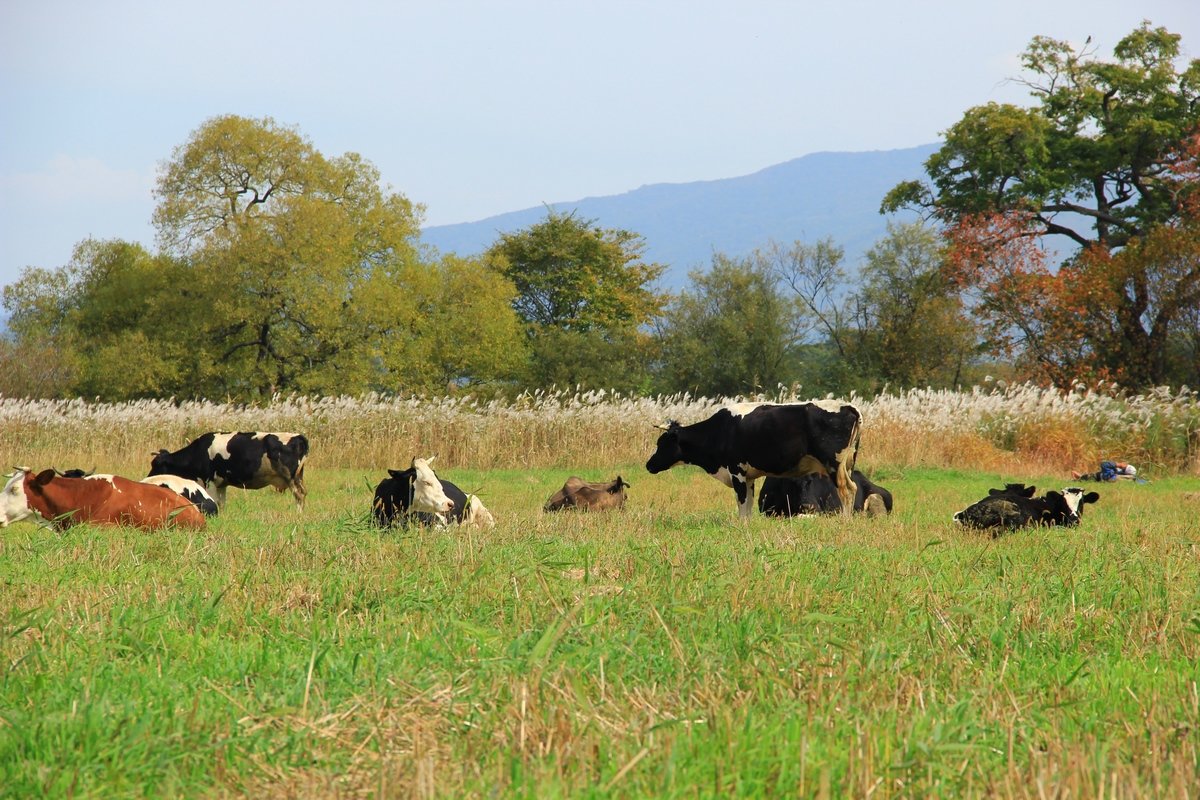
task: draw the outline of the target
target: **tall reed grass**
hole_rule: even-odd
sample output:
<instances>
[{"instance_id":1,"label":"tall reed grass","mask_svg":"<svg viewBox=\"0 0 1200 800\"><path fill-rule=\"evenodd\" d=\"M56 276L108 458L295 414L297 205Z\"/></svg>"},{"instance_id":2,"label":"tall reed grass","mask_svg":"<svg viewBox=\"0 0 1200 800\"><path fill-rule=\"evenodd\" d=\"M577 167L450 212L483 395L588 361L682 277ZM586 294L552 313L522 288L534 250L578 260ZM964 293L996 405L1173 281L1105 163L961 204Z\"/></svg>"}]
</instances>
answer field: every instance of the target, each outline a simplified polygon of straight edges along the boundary
<instances>
[{"instance_id":1,"label":"tall reed grass","mask_svg":"<svg viewBox=\"0 0 1200 800\"><path fill-rule=\"evenodd\" d=\"M688 394L642 398L601 391L528 393L510 401L481 401L471 397L279 397L262 406L204 401L145 400L125 403L0 398L0 463L6 466L40 460L85 467L138 469L159 448L175 449L208 430L286 430L306 433L312 444L311 464L370 469L405 464L415 455L438 454L443 462L469 468L605 466L640 462L648 456L658 432L652 427L668 419L696 422L732 398L693 397ZM921 389L886 393L870 399L849 397L863 412L864 422L859 464L999 469L1024 467L1053 470L1088 467L1105 457L1122 458L1167 474L1200 469L1200 396L1194 391L1161 389L1135 396L1122 396L1100 387L1079 387L1066 392L1026 385L994 385L961 391ZM748 398L789 403L809 399L783 390L775 395Z\"/></svg>"}]
</instances>

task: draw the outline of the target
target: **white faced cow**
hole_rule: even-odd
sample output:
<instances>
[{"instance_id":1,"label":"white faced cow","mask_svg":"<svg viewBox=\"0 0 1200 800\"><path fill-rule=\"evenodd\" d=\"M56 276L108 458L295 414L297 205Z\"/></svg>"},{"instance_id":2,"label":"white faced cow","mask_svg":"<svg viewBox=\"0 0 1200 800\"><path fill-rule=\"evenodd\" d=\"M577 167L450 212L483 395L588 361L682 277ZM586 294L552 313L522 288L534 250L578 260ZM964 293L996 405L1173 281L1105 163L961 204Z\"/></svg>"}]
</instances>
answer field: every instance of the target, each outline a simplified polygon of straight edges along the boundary
<instances>
[{"instance_id":1,"label":"white faced cow","mask_svg":"<svg viewBox=\"0 0 1200 800\"><path fill-rule=\"evenodd\" d=\"M494 517L476 495L468 495L454 484L437 476L430 465L434 457L427 459L414 458L408 470L388 470L389 474L376 488L372 509L375 523L383 528L406 523L411 519L425 525L445 525L451 522L462 525L490 528L495 525Z\"/></svg>"},{"instance_id":2,"label":"white faced cow","mask_svg":"<svg viewBox=\"0 0 1200 800\"><path fill-rule=\"evenodd\" d=\"M309 448L307 439L301 434L266 432L213 432L204 434L176 452L161 450L153 457L149 477L160 475L174 475L206 484L219 507L225 505L225 492L227 485L250 490L271 486L281 492L291 489L299 509L303 508L306 491L303 481L304 464Z\"/></svg>"},{"instance_id":3,"label":"white faced cow","mask_svg":"<svg viewBox=\"0 0 1200 800\"><path fill-rule=\"evenodd\" d=\"M856 460L861 423L861 414L853 405L823 401L793 404L737 404L722 408L706 420L685 426L673 421L667 423L645 468L654 475L678 464L696 465L735 490L741 518L751 517L754 506L754 481L763 476L799 477L822 471L835 481L845 514L852 508L856 487L850 476Z\"/></svg>"},{"instance_id":4,"label":"white faced cow","mask_svg":"<svg viewBox=\"0 0 1200 800\"><path fill-rule=\"evenodd\" d=\"M1010 484L1003 490L989 489L989 495L954 515L953 520L964 526L990 531L994 537L1006 531L1032 525L1051 526L1076 526L1080 524L1084 506L1098 501L1099 493L1087 492L1077 487L1067 487L1060 492L1050 491L1041 497L1033 497L1035 486L1026 487L1021 484Z\"/></svg>"}]
</instances>

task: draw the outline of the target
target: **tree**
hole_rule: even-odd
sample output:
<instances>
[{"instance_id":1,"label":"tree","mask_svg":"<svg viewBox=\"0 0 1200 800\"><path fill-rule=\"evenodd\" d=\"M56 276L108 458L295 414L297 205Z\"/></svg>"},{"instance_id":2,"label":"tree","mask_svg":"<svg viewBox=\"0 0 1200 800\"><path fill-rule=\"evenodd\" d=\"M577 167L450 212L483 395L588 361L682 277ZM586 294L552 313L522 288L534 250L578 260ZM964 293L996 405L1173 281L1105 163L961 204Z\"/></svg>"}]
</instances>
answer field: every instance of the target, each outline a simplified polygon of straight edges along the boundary
<instances>
[{"instance_id":1,"label":"tree","mask_svg":"<svg viewBox=\"0 0 1200 800\"><path fill-rule=\"evenodd\" d=\"M71 388L84 395L118 399L139 398L173 393L194 377L195 361L189 349L187 302L178 289L182 276L180 265L167 257L154 257L140 245L119 240L86 240L76 245L70 262L59 270L29 269L16 283L4 288L4 305L13 311L12 330L24 347L33 347L40 341L51 343L71 365Z\"/></svg>"},{"instance_id":2,"label":"tree","mask_svg":"<svg viewBox=\"0 0 1200 800\"><path fill-rule=\"evenodd\" d=\"M393 382L387 376L403 367L404 349L380 344L381 337L403 336L414 326L415 307L404 291L405 282L417 280L424 267L418 254L419 209L401 196L381 191L377 169L354 153L328 160L295 130L271 121L225 116L207 121L163 166L156 192L159 202L153 217L162 247L191 263L189 282L210 303L199 339L210 351L217 390L239 396L266 396L279 391L319 391L335 387L350 391Z\"/></svg>"},{"instance_id":3,"label":"tree","mask_svg":"<svg viewBox=\"0 0 1200 800\"><path fill-rule=\"evenodd\" d=\"M644 361L650 338L641 330L661 311L665 298L651 287L666 266L643 261L644 243L640 235L628 231L599 228L593 221L550 210L544 220L526 229L503 235L485 254L486 261L514 284L518 293L512 305L526 325L531 357L525 383L538 388L554 384L635 391L644 388Z\"/></svg>"},{"instance_id":4,"label":"tree","mask_svg":"<svg viewBox=\"0 0 1200 800\"><path fill-rule=\"evenodd\" d=\"M684 391L711 396L734 396L746 393L774 390L779 384L789 384L794 374L794 357L807 326L800 307L780 291L777 274L764 261L754 258L737 259L717 252L708 271L690 272L691 286L672 301L666 311L659 333L661 348L660 381L665 391Z\"/></svg>"},{"instance_id":5,"label":"tree","mask_svg":"<svg viewBox=\"0 0 1200 800\"><path fill-rule=\"evenodd\" d=\"M87 240L78 246L70 263L58 269L30 269L4 291L4 305L11 310L15 352L39 352L50 345L63 356L54 376L70 375L70 390L111 399L165 395L259 399L277 392L346 393L374 390L445 392L447 388L510 381L525 357L523 332L511 305L516 287L478 261L448 257L433 262L417 243L419 209L400 196L380 189L376 169L354 153L328 160L294 130L272 122L229 116L207 121L162 167L155 218L162 250L154 256L135 243Z\"/></svg>"},{"instance_id":6,"label":"tree","mask_svg":"<svg viewBox=\"0 0 1200 800\"><path fill-rule=\"evenodd\" d=\"M919 223L888 226L888 234L868 251L860 277L861 287L854 300L856 334L850 356L864 374L899 387L929 386L954 387L974 353L975 330L966 317L959 295L943 273L942 247L936 232Z\"/></svg>"},{"instance_id":7,"label":"tree","mask_svg":"<svg viewBox=\"0 0 1200 800\"><path fill-rule=\"evenodd\" d=\"M954 244L955 279L989 299L979 309L992 328L994 344L1016 347L1027 365L1038 365L1041 376L1058 381L1108 370L1104 354L1118 352L1122 362L1152 365L1145 371L1119 371L1133 388L1163 380L1161 348L1177 327L1200 278L1196 270L1162 270L1164 262L1143 249L1144 257L1124 256L1112 261L1120 250L1140 248L1163 227L1183 229L1196 183L1193 172L1179 168L1193 158L1189 144L1200 123L1200 59L1179 70L1180 36L1146 23L1117 43L1113 62L1096 59L1093 51L1043 37L1035 38L1023 57L1027 84L1038 104L1031 108L993 104L969 110L947 133L944 146L925 163L931 185L908 181L897 186L884 198L883 211L916 205L946 225ZM1078 246L1060 273L1051 274L1031 248L1020 255L1012 238L1041 239L1057 236ZM1087 286L1095 293L1086 304L1072 300L1072 284ZM1005 317L1019 311L1021 318L1005 331ZM988 260L1009 264L1005 270L988 266ZM1072 332L1087 337L1072 342Z\"/></svg>"},{"instance_id":8,"label":"tree","mask_svg":"<svg viewBox=\"0 0 1200 800\"><path fill-rule=\"evenodd\" d=\"M413 333L400 375L402 385L434 394L508 383L517 378L527 359L527 344L519 318L511 307L516 291L511 282L490 269L479 259L467 259L448 255L424 272L419 283L408 283L405 288L415 301L419 326Z\"/></svg>"}]
</instances>

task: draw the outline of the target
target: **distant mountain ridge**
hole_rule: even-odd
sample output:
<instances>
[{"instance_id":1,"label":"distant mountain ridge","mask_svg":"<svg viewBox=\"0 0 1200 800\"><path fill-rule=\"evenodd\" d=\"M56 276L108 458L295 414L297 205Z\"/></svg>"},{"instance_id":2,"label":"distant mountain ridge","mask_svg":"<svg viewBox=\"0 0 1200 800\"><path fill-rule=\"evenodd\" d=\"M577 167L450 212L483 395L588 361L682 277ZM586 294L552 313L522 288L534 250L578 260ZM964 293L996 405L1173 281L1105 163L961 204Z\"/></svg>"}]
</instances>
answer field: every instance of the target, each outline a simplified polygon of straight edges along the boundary
<instances>
[{"instance_id":1,"label":"distant mountain ridge","mask_svg":"<svg viewBox=\"0 0 1200 800\"><path fill-rule=\"evenodd\" d=\"M888 218L878 212L885 193L901 181L922 178L924 161L941 146L937 143L889 151L814 153L738 177L706 181L646 185L622 194L555 203L501 214L474 222L429 227L422 230L422 240L444 252L472 255L483 252L502 234L524 229L545 218L547 206L559 212L572 212L603 227L623 229L641 234L646 242L645 260L669 265L661 283L674 290L686 284L689 270L707 267L715 250L733 256L745 255L773 240L786 244L799 240L810 243L829 237L846 250L846 267L855 268L866 251L885 234Z\"/></svg>"}]
</instances>

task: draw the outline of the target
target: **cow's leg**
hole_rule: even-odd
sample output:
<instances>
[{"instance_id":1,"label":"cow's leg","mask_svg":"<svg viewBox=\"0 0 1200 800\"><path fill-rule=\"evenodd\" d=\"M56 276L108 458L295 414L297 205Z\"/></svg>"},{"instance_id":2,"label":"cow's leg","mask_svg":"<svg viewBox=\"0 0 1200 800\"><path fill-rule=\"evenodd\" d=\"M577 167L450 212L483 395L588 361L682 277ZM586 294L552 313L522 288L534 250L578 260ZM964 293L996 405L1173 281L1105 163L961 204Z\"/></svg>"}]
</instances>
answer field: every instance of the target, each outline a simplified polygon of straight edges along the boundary
<instances>
[{"instance_id":1,"label":"cow's leg","mask_svg":"<svg viewBox=\"0 0 1200 800\"><path fill-rule=\"evenodd\" d=\"M841 511L843 515L850 516L854 509L854 504L857 488L850 475L850 469L845 460L836 462L836 470L833 476L841 505Z\"/></svg>"},{"instance_id":2,"label":"cow's leg","mask_svg":"<svg viewBox=\"0 0 1200 800\"><path fill-rule=\"evenodd\" d=\"M223 509L226 501L226 486L213 481L208 483L207 487L210 493L217 505L219 509Z\"/></svg>"},{"instance_id":3,"label":"cow's leg","mask_svg":"<svg viewBox=\"0 0 1200 800\"><path fill-rule=\"evenodd\" d=\"M882 496L876 493L871 493L864 503L864 508L865 514L869 517L884 516L886 513L886 507Z\"/></svg>"},{"instance_id":4,"label":"cow's leg","mask_svg":"<svg viewBox=\"0 0 1200 800\"><path fill-rule=\"evenodd\" d=\"M746 518L752 516L754 501L754 487L753 480L747 480L743 473L731 469L730 472L732 485L737 497L739 513L739 517Z\"/></svg>"},{"instance_id":5,"label":"cow's leg","mask_svg":"<svg viewBox=\"0 0 1200 800\"><path fill-rule=\"evenodd\" d=\"M302 463L299 468L293 476L290 485L297 503L298 510L303 511L304 503L306 496L306 488L303 481L304 473L304 466Z\"/></svg>"}]
</instances>

